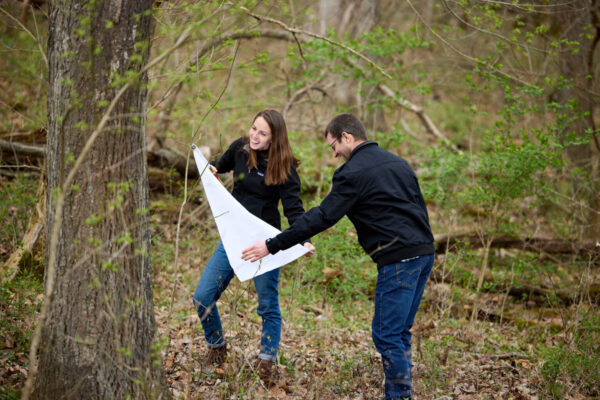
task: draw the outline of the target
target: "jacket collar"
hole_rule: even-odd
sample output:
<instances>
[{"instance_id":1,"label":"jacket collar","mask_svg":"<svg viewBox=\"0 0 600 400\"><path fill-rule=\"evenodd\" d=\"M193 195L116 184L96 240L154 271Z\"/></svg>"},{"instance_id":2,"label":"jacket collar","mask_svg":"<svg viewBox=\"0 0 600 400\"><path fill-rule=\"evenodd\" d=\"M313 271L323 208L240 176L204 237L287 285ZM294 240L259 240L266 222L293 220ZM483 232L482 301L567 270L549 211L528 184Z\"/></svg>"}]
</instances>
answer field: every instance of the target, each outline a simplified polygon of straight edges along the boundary
<instances>
[{"instance_id":1,"label":"jacket collar","mask_svg":"<svg viewBox=\"0 0 600 400\"><path fill-rule=\"evenodd\" d=\"M360 151L366 147L373 145L377 146L379 145L375 142L370 140L366 140L368 141L363 142L356 146L352 152L351 153L349 158L346 162L350 161L355 154Z\"/></svg>"}]
</instances>

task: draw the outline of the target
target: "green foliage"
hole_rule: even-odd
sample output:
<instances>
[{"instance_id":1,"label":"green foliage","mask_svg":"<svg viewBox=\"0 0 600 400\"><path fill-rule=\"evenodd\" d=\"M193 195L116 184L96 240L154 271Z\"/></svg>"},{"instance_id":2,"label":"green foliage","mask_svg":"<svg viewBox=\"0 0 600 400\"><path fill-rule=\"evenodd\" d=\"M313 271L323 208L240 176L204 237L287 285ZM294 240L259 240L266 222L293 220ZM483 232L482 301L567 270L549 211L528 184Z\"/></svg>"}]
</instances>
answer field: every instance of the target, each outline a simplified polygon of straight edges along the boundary
<instances>
[{"instance_id":1,"label":"green foliage","mask_svg":"<svg viewBox=\"0 0 600 400\"><path fill-rule=\"evenodd\" d=\"M320 188L323 192L327 192L331 182L330 178L336 169L327 163L328 159L331 157L329 148L325 147L320 139L316 139L306 138L306 134L296 131L291 131L289 134L295 155L301 162L298 169L301 179L303 192L310 188L312 192Z\"/></svg>"},{"instance_id":2,"label":"green foliage","mask_svg":"<svg viewBox=\"0 0 600 400\"><path fill-rule=\"evenodd\" d=\"M445 344L433 341L429 341L424 344L422 353L423 357L421 362L425 365L425 369L422 380L423 384L427 389L432 391L443 390L447 388L449 383L446 378L446 375L443 367L440 362L440 357L444 352L447 347L447 343Z\"/></svg>"},{"instance_id":3,"label":"green foliage","mask_svg":"<svg viewBox=\"0 0 600 400\"><path fill-rule=\"evenodd\" d=\"M31 337L34 327L32 322L36 313L40 311L43 285L35 274L24 271L11 280L2 280L0 284L0 342L3 348L2 355L3 369L21 364L23 359L29 350ZM19 374L15 374L7 380L3 381L0 387L0 398L13 399L20 398L19 390L22 386L25 378Z\"/></svg>"},{"instance_id":4,"label":"green foliage","mask_svg":"<svg viewBox=\"0 0 600 400\"><path fill-rule=\"evenodd\" d=\"M0 243L10 243L13 247L20 243L27 227L28 220L33 208L38 201L36 191L38 184L38 180L25 177L25 175L19 175L16 179L0 186L0 221L3 221L3 229L0 229Z\"/></svg>"},{"instance_id":5,"label":"green foliage","mask_svg":"<svg viewBox=\"0 0 600 400\"><path fill-rule=\"evenodd\" d=\"M480 73L480 77L490 85L486 91L498 86L503 92L504 105L494 122L477 141L479 150L466 153L456 153L444 148L432 148L427 151L430 162L423 175L424 179L423 188L426 197L455 210L478 210L479 215L478 222L482 231L494 234L505 233L516 233L528 227L513 223L516 212L528 210L522 206L526 204L530 209L541 202L553 191L548 185L548 172L558 170L563 167L562 153L563 145L558 142L555 133L563 123L560 117L542 127L527 130L521 127L520 122L523 118L529 118L554 110L551 104L547 106L533 102L545 92L524 87L515 89L503 80L491 75Z\"/></svg>"},{"instance_id":6,"label":"green foliage","mask_svg":"<svg viewBox=\"0 0 600 400\"><path fill-rule=\"evenodd\" d=\"M546 390L551 399L562 399L575 388L581 393L591 398L599 398L600 391L600 316L591 312L582 314L582 320L574 334L573 340L569 343L560 343L554 346L545 347L541 349L541 355L543 359L542 374Z\"/></svg>"},{"instance_id":7,"label":"green foliage","mask_svg":"<svg viewBox=\"0 0 600 400\"><path fill-rule=\"evenodd\" d=\"M312 238L313 245L317 248L315 255L307 262L307 266L301 270L299 285L304 288L303 293L295 293L299 301L319 307L323 304L328 304L337 308L343 313L351 311L352 305L357 301L363 301L373 299L377 272L372 261L364 252L358 244L354 228L347 218L344 218L326 232ZM340 273L333 278L323 273L327 267ZM285 274L295 275L293 270ZM345 319L340 315L341 320Z\"/></svg>"},{"instance_id":8,"label":"green foliage","mask_svg":"<svg viewBox=\"0 0 600 400\"><path fill-rule=\"evenodd\" d=\"M299 160L305 206L316 205L330 188L330 178L338 164L322 139L322 127L336 111L354 112L367 121L377 114L387 125L368 124L369 135L383 147L406 158L416 170L428 205L435 233L469 230L495 235L540 233L571 237L579 225L576 196L583 192L594 194L594 176L586 167L569 168L564 153L576 146L587 146L599 131L579 131L578 124L590 116L583 103L572 95L579 86L597 92L589 76L580 81L559 73L559 56L580 53L581 46L593 36L592 26L581 26L581 36L575 41L558 36L548 7L543 18L533 4L470 1L446 2L457 14L433 12L430 31L421 25L405 4L383 16L375 28L356 37L343 36L330 29L326 36L373 59L392 79L357 55L325 41L298 35L299 43L262 39L226 40L199 54L205 44L225 33L255 32L261 27L239 7L309 30L319 23L315 11L298 2L253 2L165 2L155 5L155 36L151 43L139 41L129 61L135 68L143 64L149 46L153 58L172 45L186 28L193 27L190 39L150 72L147 131L170 141L166 145L186 149L190 141L209 146L218 155L234 139L246 133L250 119L261 108L286 109L291 142ZM335 399L356 391L356 380L372 387L380 386L380 363L363 348L347 354L330 344L338 334L352 346L347 333L358 333L367 344L377 268L358 245L352 224L345 218L334 227L312 239L318 253L281 270L280 293L286 333L304 338L280 351L280 361L290 376L299 381L309 370L313 392ZM415 348L424 387L428 392L447 393L455 383L454 368L471 347L484 354L522 350L513 326L520 326L528 344L571 333L568 327L534 328L525 320L488 326L510 336L503 341L474 322L471 337L460 329L466 325L460 320L471 301L483 255L475 246L465 242L459 250L452 249L435 272L445 274L442 282L431 280L421 307L429 319L440 307L442 316L432 322L434 332ZM137 211L151 215L152 249L136 249L136 254L151 254L159 329L176 293L171 328L186 329L191 309L189 297L219 237L209 216L183 222L176 255L174 225L181 202L182 182L174 171L167 196L154 193L150 209ZM2 131L30 130L45 126L45 66L30 35L12 30L0 38L3 49L15 52L0 63L0 79L11 84L1 102ZM542 372L548 395L561 399L572 386L589 397L598 396L598 318L586 315L573 340L542 349ZM528 251L492 252L482 289L496 302L510 287L533 285L569 288L584 274L579 260L538 256ZM0 217L6 223L0 233L0 244L19 245L34 199L35 182L21 177L0 188ZM251 285L234 281L223 299L224 324L239 331L232 341L243 346L259 324ZM0 287L3 311L9 309L1 335L17 332L17 320L31 319L29 306L14 299L41 289ZM224 376L210 375L222 397L252 398L256 375L228 373ZM404 97L417 104L461 152L450 150L426 133L417 117L400 104ZM106 212L119 212L131 187L128 182L108 184L109 210L94 210L85 223L98 226ZM93 41L91 21L98 3L91 1L77 22L77 40L86 40L90 57L101 57L103 49ZM114 71L113 87L138 82L136 71ZM348 83L354 102L337 102L333 95L339 82ZM84 94L77 94L73 79L65 79L61 84L73 92L73 106L82 107ZM311 94L287 104L296 92L315 86L325 92L312 98ZM118 271L118 265L108 256L101 266L107 271ZM397 94L386 98L375 88L384 83ZM13 386L0 388L0 397L18 397ZM549 295L544 304L555 307L564 305L558 296ZM102 19L98 29L114 30L118 22ZM26 348L28 326L19 334L18 347ZM164 341L153 348L153 360L158 364ZM446 297L436 298L437 285L448 285ZM84 133L94 129L82 120L75 126ZM526 310L531 297L511 301ZM129 244L133 238L124 233L116 243ZM108 107L110 99L95 100L98 108ZM330 363L328 370L313 373L320 363ZM63 60L77 55L71 51L60 55ZM418 327L429 333L430 320ZM99 247L100 239L92 237L88 243ZM69 153L65 162L72 163L77 155ZM169 115L166 104L177 98ZM199 327L193 325L192 336L199 336ZM164 129L163 112L171 124ZM434 40L439 32L447 43ZM194 381L208 379L202 373ZM451 24L449 18L465 19Z\"/></svg>"},{"instance_id":9,"label":"green foliage","mask_svg":"<svg viewBox=\"0 0 600 400\"><path fill-rule=\"evenodd\" d=\"M12 132L16 130L28 131L36 130L45 125L46 117L46 105L44 80L47 72L44 61L38 49L38 45L31 36L20 30L14 29L8 29L0 35L0 47L4 53L0 66L0 82L6 83L10 81L10 87L1 85L3 94L0 94L0 132ZM0 18L4 18L3 14L0 14Z\"/></svg>"},{"instance_id":10,"label":"green foliage","mask_svg":"<svg viewBox=\"0 0 600 400\"><path fill-rule=\"evenodd\" d=\"M329 38L342 44L345 48L317 39L310 40L302 45L302 54L299 54L294 46L289 47L287 57L293 69L301 69L299 77L288 84L290 90L295 91L311 83L322 79L326 73L333 74L343 79L350 79L368 85L387 82L386 78L370 64L346 49L349 48L362 54L374 55L385 59L392 64L400 61L400 58L407 48L416 49L431 47L431 43L423 39L421 32L416 27L405 32L399 32L394 29L385 29L377 26L373 31L367 32L357 39L337 39L335 30L327 32ZM420 83L403 78L404 71L401 69L390 71L394 75L394 84L412 87Z\"/></svg>"},{"instance_id":11,"label":"green foliage","mask_svg":"<svg viewBox=\"0 0 600 400\"><path fill-rule=\"evenodd\" d=\"M0 387L0 398L7 400L17 400L21 398L21 394L20 393L15 387L11 386L4 386Z\"/></svg>"},{"instance_id":12,"label":"green foliage","mask_svg":"<svg viewBox=\"0 0 600 400\"><path fill-rule=\"evenodd\" d=\"M26 272L18 274L14 279L7 281L5 279L0 287L0 306L2 310L0 321L0 337L2 343L6 343L9 338L14 344L16 349L27 350L29 345L29 338L31 334L31 327L23 328L24 319L32 317L35 312L39 310L40 302L37 296L42 292L42 284L37 277Z\"/></svg>"}]
</instances>

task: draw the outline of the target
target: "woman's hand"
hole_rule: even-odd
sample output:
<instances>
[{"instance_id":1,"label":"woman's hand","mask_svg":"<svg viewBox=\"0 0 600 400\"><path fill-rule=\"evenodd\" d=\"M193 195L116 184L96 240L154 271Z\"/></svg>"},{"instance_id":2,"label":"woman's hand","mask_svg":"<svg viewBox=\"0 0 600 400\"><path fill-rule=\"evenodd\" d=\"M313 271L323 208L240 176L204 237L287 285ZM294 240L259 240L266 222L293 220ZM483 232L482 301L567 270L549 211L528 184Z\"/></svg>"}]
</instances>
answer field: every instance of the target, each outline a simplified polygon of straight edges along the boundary
<instances>
[{"instance_id":1,"label":"woman's hand","mask_svg":"<svg viewBox=\"0 0 600 400\"><path fill-rule=\"evenodd\" d=\"M217 179L218 181L222 183L218 175L218 171L217 168L210 164L208 164L209 169Z\"/></svg>"},{"instance_id":2,"label":"woman's hand","mask_svg":"<svg viewBox=\"0 0 600 400\"><path fill-rule=\"evenodd\" d=\"M310 242L305 242L303 246L309 251L305 254L306 257L310 257L314 254L316 249L315 248Z\"/></svg>"}]
</instances>

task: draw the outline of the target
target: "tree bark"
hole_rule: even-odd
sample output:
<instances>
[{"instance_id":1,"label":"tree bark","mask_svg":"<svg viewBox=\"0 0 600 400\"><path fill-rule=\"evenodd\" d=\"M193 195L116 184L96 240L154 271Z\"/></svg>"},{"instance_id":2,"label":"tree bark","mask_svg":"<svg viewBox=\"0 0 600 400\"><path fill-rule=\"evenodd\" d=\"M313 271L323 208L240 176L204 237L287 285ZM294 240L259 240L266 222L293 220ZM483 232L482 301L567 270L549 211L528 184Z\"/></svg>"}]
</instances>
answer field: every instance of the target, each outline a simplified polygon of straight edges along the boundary
<instances>
[{"instance_id":1,"label":"tree bark","mask_svg":"<svg viewBox=\"0 0 600 400\"><path fill-rule=\"evenodd\" d=\"M51 2L48 44L49 66L47 159L48 189L46 223L50 232L54 221L53 193L58 190L65 192L64 217L60 222L60 237L57 248L52 249L47 237L46 264L52 251L56 251L56 282L53 294L44 300L51 302L43 325L39 369L32 397L43 399L73 398L100 399L134 399L161 398L164 394L158 354L152 350L155 332L149 250L150 242L148 214L149 200L145 142L146 74L140 72L148 59L152 17L152 0L109 0L98 2L65 0ZM116 77L127 75L134 83L118 101L109 123L98 138L78 171L72 187L61 187L66 176L119 87L111 84Z\"/></svg>"}]
</instances>

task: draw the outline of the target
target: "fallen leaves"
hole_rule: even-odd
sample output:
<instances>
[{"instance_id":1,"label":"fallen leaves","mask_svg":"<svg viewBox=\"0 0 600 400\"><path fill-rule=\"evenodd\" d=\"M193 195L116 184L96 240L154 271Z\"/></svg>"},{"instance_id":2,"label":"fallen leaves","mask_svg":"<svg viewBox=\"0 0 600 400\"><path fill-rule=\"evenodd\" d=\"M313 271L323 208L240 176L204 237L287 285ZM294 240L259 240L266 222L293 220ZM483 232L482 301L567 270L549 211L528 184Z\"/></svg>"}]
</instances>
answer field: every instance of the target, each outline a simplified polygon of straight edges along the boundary
<instances>
[{"instance_id":1,"label":"fallen leaves","mask_svg":"<svg viewBox=\"0 0 600 400\"><path fill-rule=\"evenodd\" d=\"M337 270L329 267L325 267L322 271L325 277L321 282L325 284L330 282L331 281L336 278L339 277L343 276L343 272L341 270ZM335 265L337 264L333 264L331 265Z\"/></svg>"}]
</instances>

